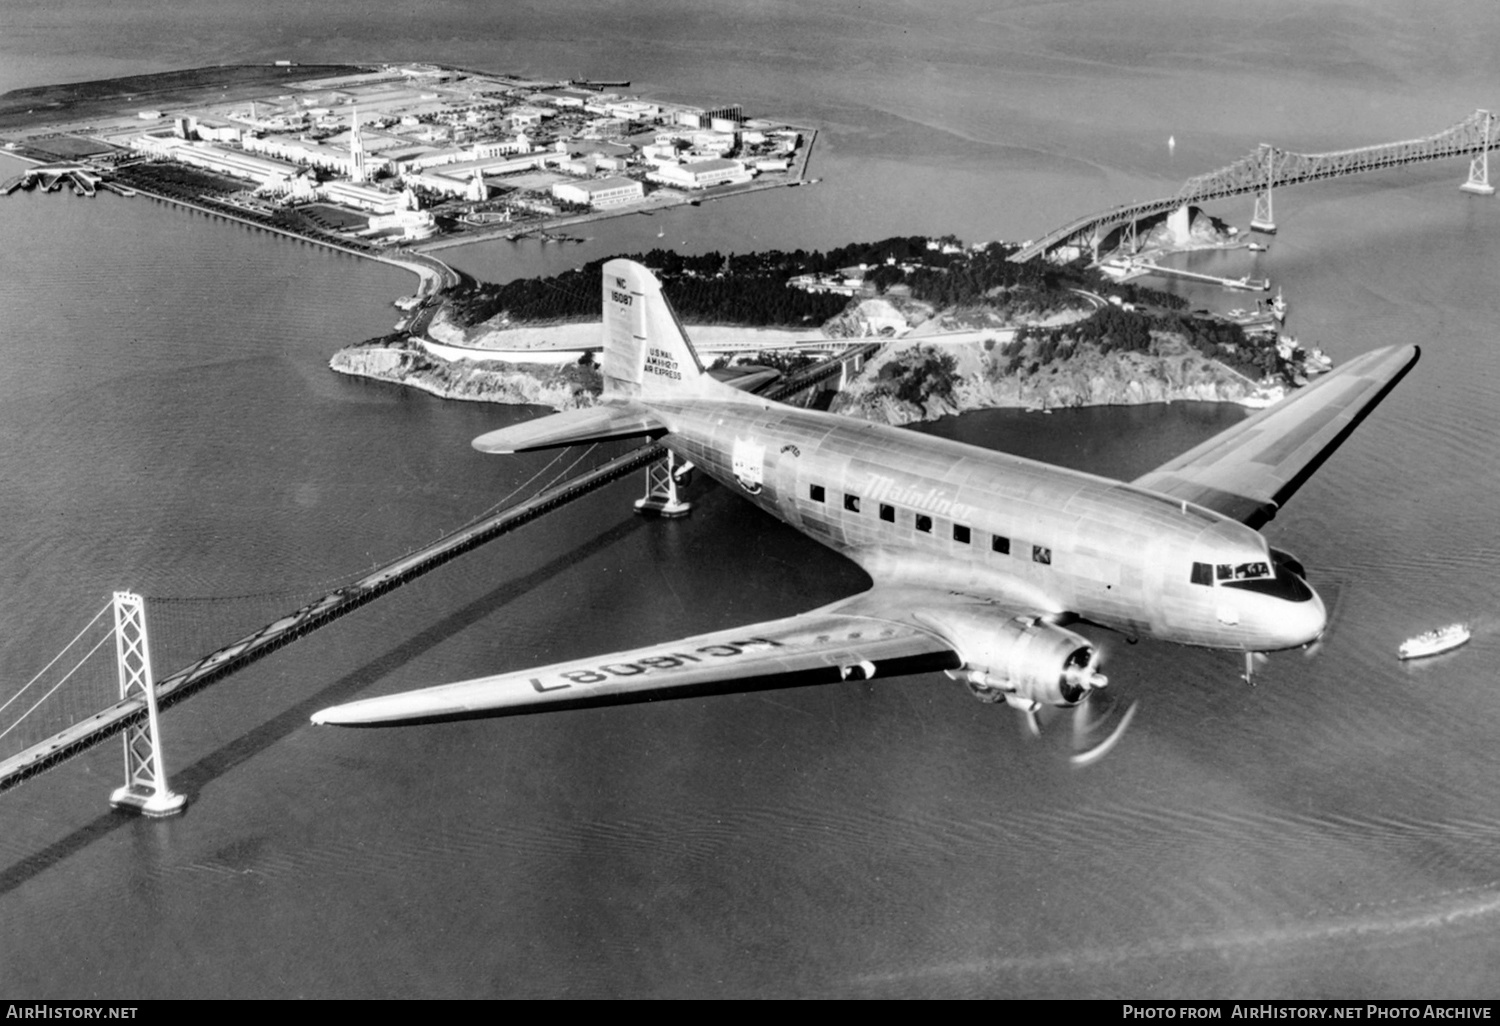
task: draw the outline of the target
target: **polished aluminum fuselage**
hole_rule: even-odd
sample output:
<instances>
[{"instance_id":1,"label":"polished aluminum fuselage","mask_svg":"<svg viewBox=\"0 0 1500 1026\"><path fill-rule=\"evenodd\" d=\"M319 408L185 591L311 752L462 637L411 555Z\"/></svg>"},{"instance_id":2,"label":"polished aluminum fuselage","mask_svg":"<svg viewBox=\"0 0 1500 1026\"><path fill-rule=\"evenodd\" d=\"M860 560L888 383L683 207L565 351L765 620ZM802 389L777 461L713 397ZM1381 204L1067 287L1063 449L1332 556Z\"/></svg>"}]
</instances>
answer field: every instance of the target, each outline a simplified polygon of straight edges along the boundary
<instances>
[{"instance_id":1,"label":"polished aluminum fuselage","mask_svg":"<svg viewBox=\"0 0 1500 1026\"><path fill-rule=\"evenodd\" d=\"M1016 613L1077 617L1125 632L1186 644L1264 652L1314 641L1325 625L1324 605L1315 597L1300 602L1193 581L1192 564L1238 564L1271 559L1260 533L1211 511L1119 482L905 430L740 396L734 403L713 399L654 401L649 406L670 429L663 441L672 451L777 517L858 563L877 580L991 598Z\"/></svg>"}]
</instances>

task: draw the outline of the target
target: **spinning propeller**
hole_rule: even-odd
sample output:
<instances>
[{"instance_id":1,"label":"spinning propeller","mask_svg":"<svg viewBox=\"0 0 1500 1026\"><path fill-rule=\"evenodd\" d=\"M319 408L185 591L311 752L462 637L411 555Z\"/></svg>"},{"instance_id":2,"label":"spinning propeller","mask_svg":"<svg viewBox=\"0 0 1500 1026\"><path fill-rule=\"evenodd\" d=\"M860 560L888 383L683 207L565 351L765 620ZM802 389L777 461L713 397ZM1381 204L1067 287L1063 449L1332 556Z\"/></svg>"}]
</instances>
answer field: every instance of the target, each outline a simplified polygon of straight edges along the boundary
<instances>
[{"instance_id":1,"label":"spinning propeller","mask_svg":"<svg viewBox=\"0 0 1500 1026\"><path fill-rule=\"evenodd\" d=\"M1072 712L1071 764L1080 767L1089 765L1101 759L1119 742L1137 711L1139 701L1126 703L1107 690L1109 678L1098 671L1102 653L1096 648L1091 648L1086 662L1070 664L1065 668L1061 685L1062 696L1073 704L1067 707L1045 706L1034 702L1021 708L1026 728L1033 737L1041 737L1040 710L1048 709L1050 721L1065 707Z\"/></svg>"}]
</instances>

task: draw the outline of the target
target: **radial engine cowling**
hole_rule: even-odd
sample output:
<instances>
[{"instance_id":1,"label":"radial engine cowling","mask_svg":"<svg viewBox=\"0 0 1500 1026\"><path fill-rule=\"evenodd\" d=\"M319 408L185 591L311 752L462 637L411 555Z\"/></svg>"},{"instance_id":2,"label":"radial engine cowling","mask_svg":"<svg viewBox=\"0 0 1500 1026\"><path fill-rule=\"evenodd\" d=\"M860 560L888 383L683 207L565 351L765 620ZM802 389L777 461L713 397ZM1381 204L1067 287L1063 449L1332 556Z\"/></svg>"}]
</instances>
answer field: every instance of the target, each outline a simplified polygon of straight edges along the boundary
<instances>
[{"instance_id":1,"label":"radial engine cowling","mask_svg":"<svg viewBox=\"0 0 1500 1026\"><path fill-rule=\"evenodd\" d=\"M951 632L956 649L965 661L963 668L950 674L965 681L982 701L1005 700L1026 709L1041 704L1064 707L1076 706L1091 690L1107 685L1107 678L1096 671L1096 652L1088 640L1073 632L1040 620L1020 618L1001 621L976 621Z\"/></svg>"}]
</instances>

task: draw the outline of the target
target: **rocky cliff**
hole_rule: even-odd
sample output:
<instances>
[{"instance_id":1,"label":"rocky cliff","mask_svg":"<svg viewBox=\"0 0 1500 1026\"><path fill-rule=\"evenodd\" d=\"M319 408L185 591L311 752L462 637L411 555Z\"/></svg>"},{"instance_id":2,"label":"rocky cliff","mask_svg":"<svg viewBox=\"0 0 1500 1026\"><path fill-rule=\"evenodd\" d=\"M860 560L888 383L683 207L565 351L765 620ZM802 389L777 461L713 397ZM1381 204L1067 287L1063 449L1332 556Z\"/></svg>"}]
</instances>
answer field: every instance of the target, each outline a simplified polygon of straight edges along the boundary
<instances>
[{"instance_id":1,"label":"rocky cliff","mask_svg":"<svg viewBox=\"0 0 1500 1026\"><path fill-rule=\"evenodd\" d=\"M1095 405L1131 405L1176 401L1233 401L1250 394L1256 386L1249 379L1203 356L1172 335L1156 339L1152 352L1114 352L1103 354L1085 345L1068 357L1040 365L1027 353L1019 356L991 343L923 344L921 340L894 345L879 353L833 402L833 412L885 423L900 424L986 408L1007 407L1050 409ZM892 386L906 371L914 346L922 352L951 356L951 369L913 399L912 390Z\"/></svg>"},{"instance_id":2,"label":"rocky cliff","mask_svg":"<svg viewBox=\"0 0 1500 1026\"><path fill-rule=\"evenodd\" d=\"M334 353L329 366L336 372L411 386L448 399L547 406L562 410L594 405L600 388L597 371L593 367L513 364L483 361L444 361L431 357L416 343L407 340L347 347Z\"/></svg>"}]
</instances>

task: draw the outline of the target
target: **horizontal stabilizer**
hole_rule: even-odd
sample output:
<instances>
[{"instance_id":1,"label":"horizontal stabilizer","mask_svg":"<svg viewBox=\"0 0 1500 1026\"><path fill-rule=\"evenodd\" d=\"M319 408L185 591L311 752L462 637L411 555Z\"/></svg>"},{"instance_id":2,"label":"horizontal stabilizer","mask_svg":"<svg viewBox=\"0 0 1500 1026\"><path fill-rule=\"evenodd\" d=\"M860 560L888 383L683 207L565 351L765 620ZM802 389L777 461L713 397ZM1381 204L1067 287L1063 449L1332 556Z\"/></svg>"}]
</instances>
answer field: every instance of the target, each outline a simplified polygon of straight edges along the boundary
<instances>
[{"instance_id":1,"label":"horizontal stabilizer","mask_svg":"<svg viewBox=\"0 0 1500 1026\"><path fill-rule=\"evenodd\" d=\"M658 436L666 432L665 425L649 411L633 405L602 405L553 414L486 433L473 440L473 447L481 452L497 454L515 453L638 436Z\"/></svg>"}]
</instances>

